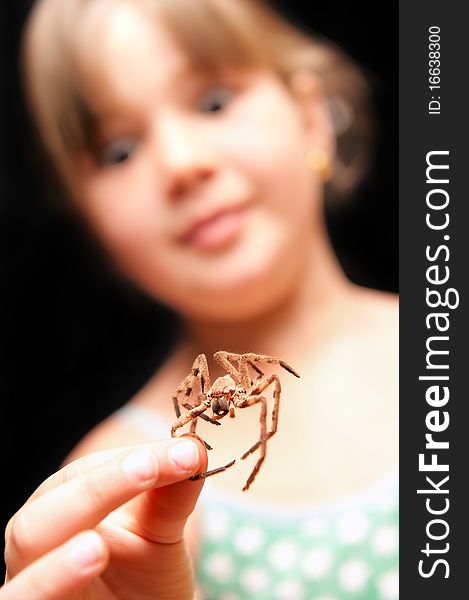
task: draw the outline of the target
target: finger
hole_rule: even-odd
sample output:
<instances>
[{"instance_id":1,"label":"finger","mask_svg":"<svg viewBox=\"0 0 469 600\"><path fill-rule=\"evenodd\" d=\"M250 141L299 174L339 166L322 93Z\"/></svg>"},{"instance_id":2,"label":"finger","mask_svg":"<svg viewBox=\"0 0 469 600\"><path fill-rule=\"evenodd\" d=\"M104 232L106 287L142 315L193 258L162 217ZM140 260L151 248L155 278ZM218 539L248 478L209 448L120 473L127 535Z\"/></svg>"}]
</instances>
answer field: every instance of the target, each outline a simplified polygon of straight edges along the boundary
<instances>
[{"instance_id":1,"label":"finger","mask_svg":"<svg viewBox=\"0 0 469 600\"><path fill-rule=\"evenodd\" d=\"M154 487L166 486L185 479L198 471L201 460L197 444L190 440L170 439L139 446L123 453L45 493L24 506L12 519L7 528L6 539L6 557L8 568L14 574L26 567L29 563L84 529L94 528L106 515L139 494ZM182 456L181 445L187 449L185 460L177 460L178 453Z\"/></svg>"},{"instance_id":2,"label":"finger","mask_svg":"<svg viewBox=\"0 0 469 600\"><path fill-rule=\"evenodd\" d=\"M64 600L76 594L84 588L105 569L109 560L109 550L99 535L94 531L86 531L79 534L61 546L53 550L21 572L7 583L0 591L0 600L17 600L21 599L36 600Z\"/></svg>"},{"instance_id":3,"label":"finger","mask_svg":"<svg viewBox=\"0 0 469 600\"><path fill-rule=\"evenodd\" d=\"M147 540L166 544L178 542L182 539L184 526L188 517L193 511L205 480L194 481L186 479L185 480L162 487L155 488L137 498L128 505L120 517L127 520L122 523L126 528ZM194 434L186 434L182 437L190 437L197 441L199 448L199 454L202 458L196 472L204 472L207 468L207 455L205 445L201 439ZM179 452L182 448L175 447Z\"/></svg>"},{"instance_id":4,"label":"finger","mask_svg":"<svg viewBox=\"0 0 469 600\"><path fill-rule=\"evenodd\" d=\"M59 470L55 472L42 482L38 487L31 495L28 499L25 504L27 504L51 490L78 476L91 470L113 458L121 455L126 451L137 447L135 446L125 446L98 451L81 457L65 465Z\"/></svg>"}]
</instances>

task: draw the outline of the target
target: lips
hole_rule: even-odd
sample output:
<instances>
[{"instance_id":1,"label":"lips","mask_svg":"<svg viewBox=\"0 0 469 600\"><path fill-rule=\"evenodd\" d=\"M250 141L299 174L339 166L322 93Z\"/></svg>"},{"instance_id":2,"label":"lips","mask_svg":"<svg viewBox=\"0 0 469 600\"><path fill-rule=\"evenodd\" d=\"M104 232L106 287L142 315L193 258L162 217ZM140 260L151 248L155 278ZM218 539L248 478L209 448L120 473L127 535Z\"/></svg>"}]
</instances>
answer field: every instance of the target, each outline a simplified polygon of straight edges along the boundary
<instances>
[{"instance_id":1,"label":"lips","mask_svg":"<svg viewBox=\"0 0 469 600\"><path fill-rule=\"evenodd\" d=\"M182 244L198 250L211 251L221 249L234 241L241 232L245 216L246 206L242 205L213 212L212 214L205 218L198 219L188 228L181 238Z\"/></svg>"}]
</instances>

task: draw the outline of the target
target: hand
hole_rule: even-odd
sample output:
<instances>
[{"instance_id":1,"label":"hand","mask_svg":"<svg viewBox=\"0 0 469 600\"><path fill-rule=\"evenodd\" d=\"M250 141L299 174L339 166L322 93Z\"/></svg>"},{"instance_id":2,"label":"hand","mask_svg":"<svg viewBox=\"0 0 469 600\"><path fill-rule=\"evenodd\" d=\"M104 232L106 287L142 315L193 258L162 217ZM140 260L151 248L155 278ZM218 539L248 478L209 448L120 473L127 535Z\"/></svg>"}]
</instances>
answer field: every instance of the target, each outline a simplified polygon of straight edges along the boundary
<instances>
[{"instance_id":1,"label":"hand","mask_svg":"<svg viewBox=\"0 0 469 600\"><path fill-rule=\"evenodd\" d=\"M142 600L150 598L185 600L193 597L193 573L183 539L183 529L188 516L193 510L205 480L189 481L188 476L207 470L206 448L197 439L184 437L133 447L115 449L87 455L69 464L46 480L11 519L6 530L6 556L7 572L6 585L0 589L0 600L79 600Z\"/></svg>"}]
</instances>

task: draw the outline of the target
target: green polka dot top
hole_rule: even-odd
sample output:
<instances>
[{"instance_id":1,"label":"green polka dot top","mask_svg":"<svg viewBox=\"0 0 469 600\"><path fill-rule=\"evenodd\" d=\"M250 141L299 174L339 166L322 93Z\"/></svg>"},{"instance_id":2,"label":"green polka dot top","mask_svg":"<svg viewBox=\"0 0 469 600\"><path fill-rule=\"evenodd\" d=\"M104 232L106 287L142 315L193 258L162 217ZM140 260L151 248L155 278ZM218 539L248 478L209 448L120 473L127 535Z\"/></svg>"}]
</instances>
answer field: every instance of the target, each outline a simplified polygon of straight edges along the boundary
<instances>
[{"instance_id":1,"label":"green polka dot top","mask_svg":"<svg viewBox=\"0 0 469 600\"><path fill-rule=\"evenodd\" d=\"M398 476L394 474L370 489L337 502L300 510L263 506L249 502L248 498L235 501L206 482L202 496L202 548L197 568L197 576L204 600L343 600L396 600L398 596Z\"/></svg>"},{"instance_id":2,"label":"green polka dot top","mask_svg":"<svg viewBox=\"0 0 469 600\"><path fill-rule=\"evenodd\" d=\"M198 505L202 519L202 545L196 570L198 583L204 600L397 600L399 596L398 585L398 475L397 471L361 493L355 493L338 501L302 508L277 507L255 503L247 496L234 499L227 493L219 491L210 479L206 481ZM168 426L157 419L154 413L135 405L128 405L114 413L129 424L154 438L168 438Z\"/></svg>"}]
</instances>

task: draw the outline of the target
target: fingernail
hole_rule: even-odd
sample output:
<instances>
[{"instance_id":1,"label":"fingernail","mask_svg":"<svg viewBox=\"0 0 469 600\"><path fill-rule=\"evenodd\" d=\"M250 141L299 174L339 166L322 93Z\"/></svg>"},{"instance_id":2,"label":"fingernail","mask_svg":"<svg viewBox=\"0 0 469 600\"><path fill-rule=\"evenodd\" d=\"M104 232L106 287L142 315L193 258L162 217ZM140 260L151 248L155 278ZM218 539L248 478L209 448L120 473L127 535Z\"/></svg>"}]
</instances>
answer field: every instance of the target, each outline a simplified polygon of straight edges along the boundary
<instances>
[{"instance_id":1,"label":"fingernail","mask_svg":"<svg viewBox=\"0 0 469 600\"><path fill-rule=\"evenodd\" d=\"M196 444L188 440L180 440L173 444L169 449L169 458L181 469L188 471L193 470L199 463L199 452Z\"/></svg>"},{"instance_id":2,"label":"fingernail","mask_svg":"<svg viewBox=\"0 0 469 600\"><path fill-rule=\"evenodd\" d=\"M69 553L69 557L73 564L77 565L82 568L94 566L102 561L104 557L104 549L102 540L95 531L89 531L79 534L70 544Z\"/></svg>"},{"instance_id":3,"label":"fingernail","mask_svg":"<svg viewBox=\"0 0 469 600\"><path fill-rule=\"evenodd\" d=\"M154 480L156 477L156 469L154 461L152 457L148 451L144 449L138 449L130 454L122 461L121 465L124 472L132 479L142 482L148 482Z\"/></svg>"}]
</instances>

